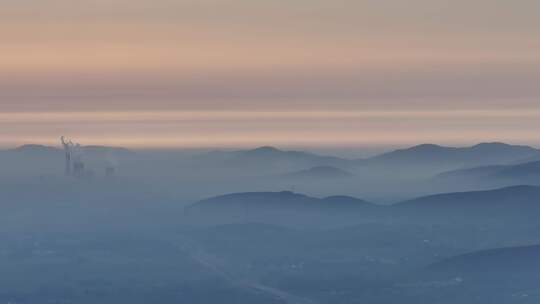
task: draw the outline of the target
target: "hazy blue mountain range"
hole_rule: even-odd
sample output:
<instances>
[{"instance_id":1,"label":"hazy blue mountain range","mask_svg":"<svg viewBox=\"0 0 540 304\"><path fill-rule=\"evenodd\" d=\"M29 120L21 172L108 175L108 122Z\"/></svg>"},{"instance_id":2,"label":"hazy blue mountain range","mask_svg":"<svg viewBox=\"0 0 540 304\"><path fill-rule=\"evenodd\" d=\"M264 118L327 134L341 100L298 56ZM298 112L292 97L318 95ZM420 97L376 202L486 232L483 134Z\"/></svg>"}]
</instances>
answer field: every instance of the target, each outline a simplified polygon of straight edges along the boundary
<instances>
[{"instance_id":1,"label":"hazy blue mountain range","mask_svg":"<svg viewBox=\"0 0 540 304\"><path fill-rule=\"evenodd\" d=\"M299 173L308 179L314 175L330 175L330 172L310 172L310 168L324 168L331 167L343 170L363 179L388 181L397 180L410 180L426 178L446 171L478 166L507 164L539 154L539 150L526 146L519 146L500 143L483 143L471 147L459 148L425 144L403 149L364 159L347 159L336 157L319 155L298 151L285 151L271 147L263 147L251 150L232 151L216 151L196 156L188 161L200 167L222 168L231 174L258 176L284 174L293 171L307 171Z\"/></svg>"},{"instance_id":2,"label":"hazy blue mountain range","mask_svg":"<svg viewBox=\"0 0 540 304\"><path fill-rule=\"evenodd\" d=\"M500 189L483 191L477 191L441 194L423 197L407 201L392 206L398 213L407 213L416 216L422 216L426 218L432 218L450 220L465 220L479 218L497 220L498 218L515 217L521 217L525 219L540 215L540 187L532 186L513 186Z\"/></svg>"},{"instance_id":3,"label":"hazy blue mountain range","mask_svg":"<svg viewBox=\"0 0 540 304\"><path fill-rule=\"evenodd\" d=\"M539 150L526 146L518 146L499 143L485 143L463 148L448 147L426 144L394 151L366 159L347 159L330 156L325 156L299 151L286 151L271 147L262 147L251 150L206 152L189 157L185 157L181 152L176 155L172 153L160 160L181 166L194 167L226 168L236 171L255 172L261 174L285 174L292 171L308 170L312 168L332 167L346 171L356 170L365 175L377 175L377 170L391 170L394 174L415 175L414 171L439 173L448 170L477 166L506 164L540 154ZM1 155L15 153L23 157L47 157L63 151L59 148L36 145L26 145L15 149L2 151ZM124 148L97 146L87 146L81 148L85 154L94 157L102 157L111 156L122 158L135 155L132 151ZM402 172L404 168L411 172ZM152 158L154 162L161 159Z\"/></svg>"},{"instance_id":4,"label":"hazy blue mountain range","mask_svg":"<svg viewBox=\"0 0 540 304\"><path fill-rule=\"evenodd\" d=\"M323 213L341 214L348 219L350 217L362 220L377 218L381 220L398 220L418 219L430 221L472 221L476 220L484 222L496 221L498 219L509 219L519 218L527 220L540 216L540 187L530 186L515 186L501 189L442 194L422 197L388 206L380 206L358 199L350 197L330 197L322 199L315 198L291 192L239 193L216 197L197 202L187 208L189 214L204 219L218 219L233 223L238 222L252 221L271 222L274 217L288 215L302 223L314 213Z\"/></svg>"},{"instance_id":5,"label":"hazy blue mountain range","mask_svg":"<svg viewBox=\"0 0 540 304\"><path fill-rule=\"evenodd\" d=\"M198 202L187 207L188 212L213 212L217 210L224 210L240 212L246 211L249 212L263 212L266 210L274 210L278 209L302 212L306 211L343 210L373 208L378 206L360 199L344 196L334 196L320 199L301 194L288 191L282 192L263 192L241 193L230 194L207 199Z\"/></svg>"},{"instance_id":6,"label":"hazy blue mountain range","mask_svg":"<svg viewBox=\"0 0 540 304\"><path fill-rule=\"evenodd\" d=\"M213 166L219 168L224 168L229 170L251 172L255 174L270 174L283 173L295 170L304 170L308 168L320 166L331 166L339 168L346 168L350 166L351 161L337 157L325 156L299 151L285 151L272 147L262 147L251 150L231 151L214 151L195 156L189 161L205 166Z\"/></svg>"},{"instance_id":7,"label":"hazy blue mountain range","mask_svg":"<svg viewBox=\"0 0 540 304\"><path fill-rule=\"evenodd\" d=\"M237 165L257 163L263 161L274 163L286 162L291 163L302 163L304 167L317 166L334 166L347 169L352 166L373 165L383 165L387 166L404 165L412 166L417 165L431 165L461 167L471 165L498 164L508 163L540 154L540 150L527 146L510 145L502 143L484 143L469 147L462 148L446 147L430 144L425 144L386 153L366 159L345 159L337 157L316 155L311 153L296 151L283 151L273 147L263 147L252 150L248 150L229 152L214 152L206 155L227 160Z\"/></svg>"},{"instance_id":8,"label":"hazy blue mountain range","mask_svg":"<svg viewBox=\"0 0 540 304\"><path fill-rule=\"evenodd\" d=\"M226 193L242 192L246 190L278 192L284 190L296 189L300 192L319 197L341 194L364 198L370 201L391 203L429 194L494 188L524 184L535 184L535 168L507 167L513 161L538 152L530 147L491 143L465 148L458 148L424 145L395 151L367 159L347 159L298 151L285 151L270 147L264 147L251 150L202 152L198 151L133 151L121 148L92 146L83 148L83 157L89 171L98 178L105 176L105 167L114 166L118 177L140 184L152 183L154 190L167 194L175 193L194 200ZM11 150L0 151L1 178L11 178L15 176L22 178L64 176L64 152L58 148L35 145L28 145ZM487 167L478 168L480 175L469 178L461 176L455 179L431 178L444 171L467 167L476 167L487 162L495 162ZM490 175L493 169L505 169L493 176L508 176L508 178L494 178Z\"/></svg>"},{"instance_id":9,"label":"hazy blue mountain range","mask_svg":"<svg viewBox=\"0 0 540 304\"><path fill-rule=\"evenodd\" d=\"M373 161L389 163L393 163L406 161L415 162L431 162L438 163L442 162L461 163L465 164L472 163L477 164L510 162L530 156L537 155L540 151L534 148L528 146L510 145L502 143L483 143L469 147L460 148L452 147L446 147L430 144L426 144L382 154L371 159Z\"/></svg>"},{"instance_id":10,"label":"hazy blue mountain range","mask_svg":"<svg viewBox=\"0 0 540 304\"><path fill-rule=\"evenodd\" d=\"M502 143L482 143L474 146L458 148L456 147L447 147L430 144L419 145L414 147L394 151L377 156L367 160L370 169L380 167L385 169L390 172L397 171L396 174L407 175L414 175L416 172L425 176L451 170L479 166L506 164L539 154L539 150L528 146L524 146L510 145Z\"/></svg>"},{"instance_id":11,"label":"hazy blue mountain range","mask_svg":"<svg viewBox=\"0 0 540 304\"><path fill-rule=\"evenodd\" d=\"M331 156L326 156L300 151L287 151L269 146L261 147L250 150L226 151L213 151L200 154L201 157L217 158L221 157L232 161L249 160L257 161L261 158L265 158L271 161L281 160L294 161L309 161L320 165L325 164L340 163L348 161L363 161L397 163L405 161L446 162L459 162L480 164L495 162L501 163L524 160L528 157L534 158L540 155L540 150L528 146L512 145L501 143L482 143L469 147L447 147L431 144L424 144L393 151L365 159L347 159ZM61 151L62 149L50 146L28 144L13 149L3 150L5 151L28 152L37 153L50 151ZM87 153L98 152L127 153L133 153L129 149L118 147L96 146L81 146Z\"/></svg>"},{"instance_id":12,"label":"hazy blue mountain range","mask_svg":"<svg viewBox=\"0 0 540 304\"><path fill-rule=\"evenodd\" d=\"M291 226L314 225L324 225L333 224L332 221L340 217L343 222L337 224L341 225L348 221L357 219L359 214L368 218L373 217L381 207L363 200L350 197L335 196L321 199L287 191L282 192L268 192L238 193L220 196L200 201L191 205L186 208L186 214L200 223L244 223L249 222L276 223Z\"/></svg>"},{"instance_id":13,"label":"hazy blue mountain range","mask_svg":"<svg viewBox=\"0 0 540 304\"><path fill-rule=\"evenodd\" d=\"M530 182L535 183L540 183L540 161L532 162L509 165L500 165L476 167L468 169L458 170L443 173L435 177L440 180L449 180L447 181L467 179L468 180L499 180L503 179L507 181L514 181L520 183Z\"/></svg>"},{"instance_id":14,"label":"hazy blue mountain range","mask_svg":"<svg viewBox=\"0 0 540 304\"><path fill-rule=\"evenodd\" d=\"M534 155L526 158L524 159L520 159L514 162L514 164L527 163L540 161L540 153L538 153Z\"/></svg>"},{"instance_id":15,"label":"hazy blue mountain range","mask_svg":"<svg viewBox=\"0 0 540 304\"><path fill-rule=\"evenodd\" d=\"M342 179L351 178L355 175L345 170L334 167L328 166L318 166L307 169L282 175L280 177L293 180L309 181L310 180L327 180Z\"/></svg>"}]
</instances>

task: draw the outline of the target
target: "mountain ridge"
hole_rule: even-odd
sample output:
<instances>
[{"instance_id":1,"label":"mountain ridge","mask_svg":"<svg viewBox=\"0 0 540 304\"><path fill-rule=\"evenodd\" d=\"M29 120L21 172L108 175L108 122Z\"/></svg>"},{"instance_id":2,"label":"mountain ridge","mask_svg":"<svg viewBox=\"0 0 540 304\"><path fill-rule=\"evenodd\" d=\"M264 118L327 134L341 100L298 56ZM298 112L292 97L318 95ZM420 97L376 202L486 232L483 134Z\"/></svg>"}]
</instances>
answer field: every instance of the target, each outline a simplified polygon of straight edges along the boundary
<instances>
[{"instance_id":1,"label":"mountain ridge","mask_svg":"<svg viewBox=\"0 0 540 304\"><path fill-rule=\"evenodd\" d=\"M342 179L354 177L355 175L343 169L330 166L316 166L308 169L292 172L280 176L283 178L291 179L308 180L317 180Z\"/></svg>"},{"instance_id":2,"label":"mountain ridge","mask_svg":"<svg viewBox=\"0 0 540 304\"><path fill-rule=\"evenodd\" d=\"M527 181L528 178L537 178L540 182L540 160L531 162L507 165L502 165L482 166L456 170L447 171L437 175L434 179L464 179L462 178L477 179L495 178L502 179L515 179L518 181L521 179Z\"/></svg>"},{"instance_id":3,"label":"mountain ridge","mask_svg":"<svg viewBox=\"0 0 540 304\"><path fill-rule=\"evenodd\" d=\"M360 219L366 216L376 216L380 219L391 219L400 220L421 219L430 221L449 220L486 220L490 221L495 218L515 218L528 219L540 216L540 186L534 186L522 185L481 191L473 191L446 193L426 196L400 202L390 205L380 205L350 196L332 196L324 198L317 198L289 191L275 192L246 192L234 193L213 197L195 202L186 207L186 211L195 211L198 215L223 213L244 214L245 212L256 213L291 211L309 214L313 211L317 211L322 214L329 212L338 213L345 210L348 216ZM524 214L523 210L528 210Z\"/></svg>"},{"instance_id":4,"label":"mountain ridge","mask_svg":"<svg viewBox=\"0 0 540 304\"><path fill-rule=\"evenodd\" d=\"M407 148L392 151L370 158L369 160L378 162L385 161L414 161L421 157L425 157L432 161L451 160L455 161L470 162L472 158L476 160L483 161L481 157L485 158L490 156L483 153L497 153L497 157L504 158L508 161L515 160L529 156L532 156L540 152L539 150L529 146L517 145L513 145L497 142L491 143L481 143L467 147L451 147L432 144L422 144Z\"/></svg>"}]
</instances>

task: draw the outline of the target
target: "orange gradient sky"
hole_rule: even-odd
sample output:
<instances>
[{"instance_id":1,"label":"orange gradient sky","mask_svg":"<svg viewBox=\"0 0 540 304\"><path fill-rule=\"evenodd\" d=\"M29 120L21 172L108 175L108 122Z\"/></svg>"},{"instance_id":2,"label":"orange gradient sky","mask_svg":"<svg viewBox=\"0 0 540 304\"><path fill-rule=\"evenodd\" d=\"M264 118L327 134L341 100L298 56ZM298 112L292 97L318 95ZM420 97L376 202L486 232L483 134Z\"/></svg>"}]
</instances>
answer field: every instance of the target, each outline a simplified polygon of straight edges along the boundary
<instances>
[{"instance_id":1,"label":"orange gradient sky","mask_svg":"<svg viewBox=\"0 0 540 304\"><path fill-rule=\"evenodd\" d=\"M0 2L0 146L11 146L29 142L54 143L59 135L66 134L88 144L110 144L143 147L248 146L262 145L315 146L405 145L424 142L465 144L481 141L506 141L535 144L540 126L540 33L539 2L530 0L412 0L408 1L334 0L249 1L245 0L26 0Z\"/></svg>"}]
</instances>

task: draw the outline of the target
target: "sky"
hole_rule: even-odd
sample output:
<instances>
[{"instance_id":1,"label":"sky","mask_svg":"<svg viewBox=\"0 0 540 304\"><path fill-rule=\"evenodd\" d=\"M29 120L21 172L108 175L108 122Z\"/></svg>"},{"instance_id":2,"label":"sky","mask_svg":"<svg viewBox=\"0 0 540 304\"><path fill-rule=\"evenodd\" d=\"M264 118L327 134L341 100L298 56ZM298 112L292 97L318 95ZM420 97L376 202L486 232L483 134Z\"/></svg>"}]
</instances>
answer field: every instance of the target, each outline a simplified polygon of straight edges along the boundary
<instances>
[{"instance_id":1,"label":"sky","mask_svg":"<svg viewBox=\"0 0 540 304\"><path fill-rule=\"evenodd\" d=\"M398 1L361 0L20 0L0 2L0 144L7 147L28 143L56 144L60 135L70 136L85 144L103 144L145 148L196 147L231 147L269 145L288 147L347 147L406 145L428 142L443 144L464 145L482 141L504 141L516 143L540 144L540 40L540 2L533 0L420 0Z\"/></svg>"}]
</instances>

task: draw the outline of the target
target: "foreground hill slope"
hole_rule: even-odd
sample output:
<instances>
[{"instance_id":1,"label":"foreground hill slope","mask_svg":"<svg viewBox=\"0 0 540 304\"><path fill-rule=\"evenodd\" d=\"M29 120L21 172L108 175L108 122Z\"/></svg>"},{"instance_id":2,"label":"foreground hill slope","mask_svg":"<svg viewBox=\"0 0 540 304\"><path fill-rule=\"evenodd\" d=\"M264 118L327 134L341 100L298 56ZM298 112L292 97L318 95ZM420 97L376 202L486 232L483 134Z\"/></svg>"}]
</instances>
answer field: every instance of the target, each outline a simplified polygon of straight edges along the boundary
<instances>
[{"instance_id":1,"label":"foreground hill slope","mask_svg":"<svg viewBox=\"0 0 540 304\"><path fill-rule=\"evenodd\" d=\"M402 303L435 303L448 304L455 303L474 304L493 303L502 304L519 303L534 304L540 302L540 293L538 289L538 283L540 279L540 245L492 249L469 253L446 259L436 263L419 272L407 282L400 285L401 290L397 293L402 295Z\"/></svg>"},{"instance_id":2,"label":"foreground hill slope","mask_svg":"<svg viewBox=\"0 0 540 304\"><path fill-rule=\"evenodd\" d=\"M429 267L429 271L440 272L451 272L464 275L471 274L481 275L482 273L487 274L495 272L500 274L521 272L536 273L540 279L540 244L533 246L529 246L493 249L462 255L445 260Z\"/></svg>"}]
</instances>

